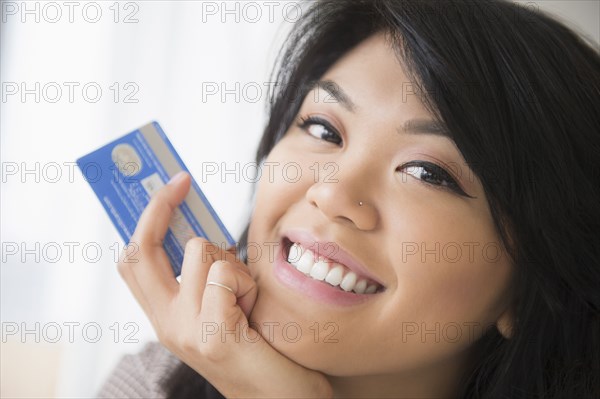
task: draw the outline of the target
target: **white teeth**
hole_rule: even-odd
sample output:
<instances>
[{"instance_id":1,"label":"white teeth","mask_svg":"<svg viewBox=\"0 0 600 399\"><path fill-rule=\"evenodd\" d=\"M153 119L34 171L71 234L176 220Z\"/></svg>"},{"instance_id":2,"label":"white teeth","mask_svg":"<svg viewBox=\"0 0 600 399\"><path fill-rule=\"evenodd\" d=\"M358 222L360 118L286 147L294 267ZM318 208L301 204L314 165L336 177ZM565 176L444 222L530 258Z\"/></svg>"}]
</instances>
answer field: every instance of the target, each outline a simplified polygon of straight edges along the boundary
<instances>
[{"instance_id":1,"label":"white teeth","mask_svg":"<svg viewBox=\"0 0 600 399\"><path fill-rule=\"evenodd\" d=\"M310 272L310 276L317 280L321 280L320 281L324 280L329 271L329 264L325 261L321 259L314 263L314 265Z\"/></svg>"},{"instance_id":2,"label":"white teeth","mask_svg":"<svg viewBox=\"0 0 600 399\"><path fill-rule=\"evenodd\" d=\"M295 264L298 270L306 274L309 274L314 264L314 260L313 255L311 251L304 251L301 256L300 258Z\"/></svg>"},{"instance_id":3,"label":"white teeth","mask_svg":"<svg viewBox=\"0 0 600 399\"><path fill-rule=\"evenodd\" d=\"M302 251L299 245L300 244L294 243L290 248L288 256L288 262L291 263L297 262L302 254Z\"/></svg>"},{"instance_id":4,"label":"white teeth","mask_svg":"<svg viewBox=\"0 0 600 399\"><path fill-rule=\"evenodd\" d=\"M371 284L370 286L369 284L364 293L367 294L372 294L376 292L377 288L378 287L374 284Z\"/></svg>"},{"instance_id":5,"label":"white teeth","mask_svg":"<svg viewBox=\"0 0 600 399\"><path fill-rule=\"evenodd\" d=\"M363 279L360 279L356 284L354 288L354 291L359 294L363 294L365 291L367 287L367 281Z\"/></svg>"},{"instance_id":6,"label":"white teeth","mask_svg":"<svg viewBox=\"0 0 600 399\"><path fill-rule=\"evenodd\" d=\"M346 291L350 291L354 289L357 279L357 275L353 272L349 271L344 277L340 285L341 288Z\"/></svg>"},{"instance_id":7,"label":"white teeth","mask_svg":"<svg viewBox=\"0 0 600 399\"><path fill-rule=\"evenodd\" d=\"M343 278L344 269L342 265L337 264L333 264L331 269L327 275L325 279L326 282L333 286L338 286L341 282Z\"/></svg>"},{"instance_id":8,"label":"white teeth","mask_svg":"<svg viewBox=\"0 0 600 399\"><path fill-rule=\"evenodd\" d=\"M333 286L338 286L345 291L349 292L353 291L358 294L372 294L377 291L378 285L374 283L370 283L364 278L359 279L356 273L350 271L344 266L338 263L330 263L322 258L315 259L314 253L310 250L304 250L301 245L295 243L290 246L287 261L291 264L299 271L317 280L326 282Z\"/></svg>"}]
</instances>

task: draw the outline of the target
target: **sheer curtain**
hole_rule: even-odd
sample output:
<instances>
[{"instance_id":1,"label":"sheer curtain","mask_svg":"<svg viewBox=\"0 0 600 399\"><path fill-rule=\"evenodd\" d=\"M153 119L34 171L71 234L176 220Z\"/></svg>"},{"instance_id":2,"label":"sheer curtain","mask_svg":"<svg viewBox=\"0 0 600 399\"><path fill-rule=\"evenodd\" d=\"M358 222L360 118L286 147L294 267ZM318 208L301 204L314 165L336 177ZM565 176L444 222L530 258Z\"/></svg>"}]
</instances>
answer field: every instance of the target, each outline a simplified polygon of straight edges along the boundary
<instances>
[{"instance_id":1,"label":"sheer curtain","mask_svg":"<svg viewBox=\"0 0 600 399\"><path fill-rule=\"evenodd\" d=\"M264 111L270 68L284 35L302 11L298 3L290 1L185 1L1 2L2 12L0 72L2 84L0 119L2 168L1 209L2 264L1 268L0 315L2 323L1 397L91 397L122 354L136 352L145 341L155 339L152 329L115 269L114 258L122 242L95 196L73 163L77 158L153 119L159 121L233 236L240 234L247 218L250 184L239 171L252 160L265 120ZM528 1L525 6L546 9L564 18L598 42L599 5L597 1ZM216 174L201 176L207 165L217 170Z\"/></svg>"}]
</instances>

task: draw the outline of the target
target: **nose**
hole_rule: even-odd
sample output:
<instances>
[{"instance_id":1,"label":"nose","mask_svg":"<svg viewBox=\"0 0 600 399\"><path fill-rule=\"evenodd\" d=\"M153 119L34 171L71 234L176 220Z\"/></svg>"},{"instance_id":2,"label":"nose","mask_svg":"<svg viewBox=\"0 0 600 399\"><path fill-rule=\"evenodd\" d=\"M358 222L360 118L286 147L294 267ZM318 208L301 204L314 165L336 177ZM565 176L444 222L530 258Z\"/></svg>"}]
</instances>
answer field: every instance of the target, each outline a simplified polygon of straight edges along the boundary
<instances>
[{"instance_id":1,"label":"nose","mask_svg":"<svg viewBox=\"0 0 600 399\"><path fill-rule=\"evenodd\" d=\"M334 178L323 181L317 181L309 187L306 193L306 198L312 206L316 207L329 219L333 221L352 224L360 230L373 230L378 224L379 216L372 191L367 190L369 178L363 168L348 168L345 173L340 173L340 168Z\"/></svg>"}]
</instances>

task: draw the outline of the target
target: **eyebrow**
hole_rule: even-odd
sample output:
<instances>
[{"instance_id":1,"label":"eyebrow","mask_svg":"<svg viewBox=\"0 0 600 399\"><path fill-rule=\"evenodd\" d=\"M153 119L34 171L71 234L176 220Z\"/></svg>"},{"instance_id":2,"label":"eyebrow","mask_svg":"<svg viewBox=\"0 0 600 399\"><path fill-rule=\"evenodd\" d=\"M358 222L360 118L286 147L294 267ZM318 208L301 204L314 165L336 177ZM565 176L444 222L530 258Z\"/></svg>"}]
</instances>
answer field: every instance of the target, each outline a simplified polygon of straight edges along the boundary
<instances>
[{"instance_id":1,"label":"eyebrow","mask_svg":"<svg viewBox=\"0 0 600 399\"><path fill-rule=\"evenodd\" d=\"M415 118L407 121L400 127L396 130L400 133L415 134L429 134L452 139L452 136L447 128L436 121L431 119ZM314 82L309 92L315 89L323 89L338 103L344 108L350 112L354 112L357 107L344 90L333 80L319 80Z\"/></svg>"},{"instance_id":2,"label":"eyebrow","mask_svg":"<svg viewBox=\"0 0 600 399\"><path fill-rule=\"evenodd\" d=\"M331 80L319 80L314 82L312 86L309 90L309 92L315 89L322 89L326 91L335 101L341 105L350 112L354 112L356 105L352 101L345 91L335 82Z\"/></svg>"},{"instance_id":3,"label":"eyebrow","mask_svg":"<svg viewBox=\"0 0 600 399\"><path fill-rule=\"evenodd\" d=\"M431 119L427 119L415 118L416 119L411 119L405 122L403 126L398 129L399 133L418 134L429 134L448 138L452 140L452 136L449 131L445 126L441 125L436 121Z\"/></svg>"}]
</instances>

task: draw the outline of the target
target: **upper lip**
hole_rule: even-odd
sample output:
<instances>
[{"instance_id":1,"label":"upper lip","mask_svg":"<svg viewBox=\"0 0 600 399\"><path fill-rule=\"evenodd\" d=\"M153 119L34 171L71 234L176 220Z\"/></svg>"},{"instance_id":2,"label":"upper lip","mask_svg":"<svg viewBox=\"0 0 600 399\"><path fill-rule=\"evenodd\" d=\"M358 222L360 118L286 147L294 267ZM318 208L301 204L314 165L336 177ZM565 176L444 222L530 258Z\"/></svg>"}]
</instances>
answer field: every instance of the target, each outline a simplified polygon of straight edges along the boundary
<instances>
[{"instance_id":1,"label":"upper lip","mask_svg":"<svg viewBox=\"0 0 600 399\"><path fill-rule=\"evenodd\" d=\"M372 274L370 270L363 264L355 259L344 247L334 240L329 240L319 237L315 234L307 230L299 229L291 229L284 232L282 236L288 239L293 243L297 243L306 249L310 249L317 257L319 256L341 264L345 266L360 277L365 277L383 286L384 286L380 279L376 276Z\"/></svg>"}]
</instances>

